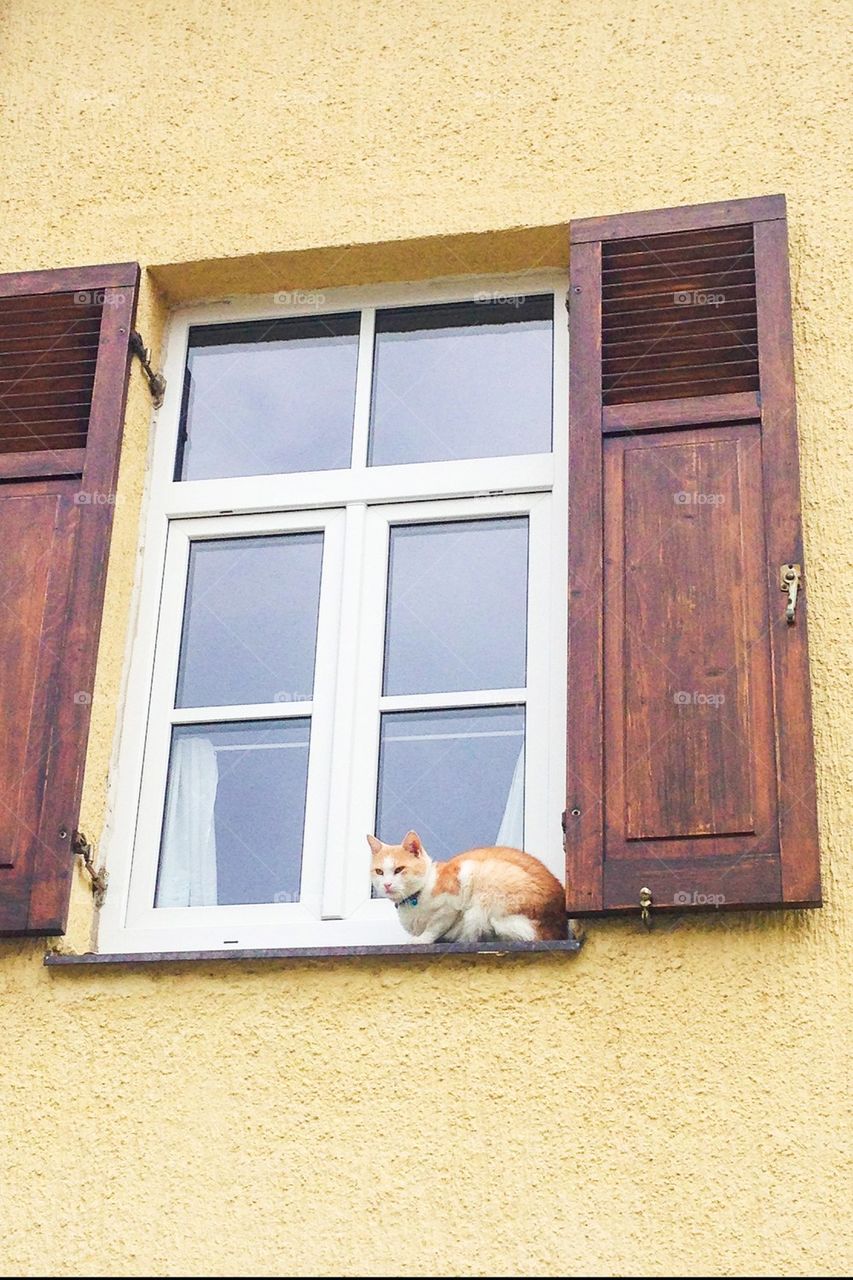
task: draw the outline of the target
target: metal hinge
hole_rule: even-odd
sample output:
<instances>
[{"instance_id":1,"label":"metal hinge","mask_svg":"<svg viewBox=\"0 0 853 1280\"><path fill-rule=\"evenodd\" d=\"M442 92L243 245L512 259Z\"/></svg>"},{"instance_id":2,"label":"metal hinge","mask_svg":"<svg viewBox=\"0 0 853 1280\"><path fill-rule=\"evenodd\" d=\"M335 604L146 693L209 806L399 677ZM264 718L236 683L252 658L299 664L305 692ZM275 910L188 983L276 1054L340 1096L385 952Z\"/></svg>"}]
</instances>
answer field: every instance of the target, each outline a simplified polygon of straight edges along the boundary
<instances>
[{"instance_id":1,"label":"metal hinge","mask_svg":"<svg viewBox=\"0 0 853 1280\"><path fill-rule=\"evenodd\" d=\"M150 390L155 408L160 408L162 404L166 387L166 380L163 374L154 371L150 363L150 352L145 346L143 338L138 331L132 330L130 336L130 350L139 359Z\"/></svg>"},{"instance_id":2,"label":"metal hinge","mask_svg":"<svg viewBox=\"0 0 853 1280\"><path fill-rule=\"evenodd\" d=\"M93 847L82 832L75 831L72 840L72 851L82 859L83 866L88 873L91 881L95 905L100 908L103 904L108 884L108 874L105 868L98 869L95 865Z\"/></svg>"}]
</instances>

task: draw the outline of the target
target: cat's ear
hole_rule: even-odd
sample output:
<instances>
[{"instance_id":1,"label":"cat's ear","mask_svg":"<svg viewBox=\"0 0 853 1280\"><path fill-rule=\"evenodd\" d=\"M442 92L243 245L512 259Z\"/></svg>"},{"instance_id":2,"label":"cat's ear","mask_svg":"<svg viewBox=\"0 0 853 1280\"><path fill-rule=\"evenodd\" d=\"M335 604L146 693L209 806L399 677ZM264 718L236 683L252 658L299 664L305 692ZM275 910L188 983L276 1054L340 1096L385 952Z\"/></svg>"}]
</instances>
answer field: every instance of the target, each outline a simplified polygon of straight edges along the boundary
<instances>
[{"instance_id":1,"label":"cat's ear","mask_svg":"<svg viewBox=\"0 0 853 1280\"><path fill-rule=\"evenodd\" d=\"M366 839L373 853L378 854L382 848L382 842L378 840L375 836L367 834Z\"/></svg>"},{"instance_id":2,"label":"cat's ear","mask_svg":"<svg viewBox=\"0 0 853 1280\"><path fill-rule=\"evenodd\" d=\"M420 838L415 831L410 830L403 839L402 846L409 853L416 857L420 856L422 852L422 846Z\"/></svg>"}]
</instances>

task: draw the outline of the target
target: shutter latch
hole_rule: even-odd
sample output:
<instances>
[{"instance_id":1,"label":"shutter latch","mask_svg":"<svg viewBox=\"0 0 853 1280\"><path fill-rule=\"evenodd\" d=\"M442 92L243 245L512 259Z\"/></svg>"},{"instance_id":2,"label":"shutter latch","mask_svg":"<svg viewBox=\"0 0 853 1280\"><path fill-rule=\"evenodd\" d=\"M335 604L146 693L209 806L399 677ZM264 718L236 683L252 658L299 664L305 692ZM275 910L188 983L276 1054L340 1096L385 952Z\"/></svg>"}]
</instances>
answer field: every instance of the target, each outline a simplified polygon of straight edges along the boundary
<instances>
[{"instance_id":1,"label":"shutter latch","mask_svg":"<svg viewBox=\"0 0 853 1280\"><path fill-rule=\"evenodd\" d=\"M641 914L641 919L646 928L651 929L650 909L652 904L653 898L652 891L645 886L640 889L639 896L639 903Z\"/></svg>"},{"instance_id":2,"label":"shutter latch","mask_svg":"<svg viewBox=\"0 0 853 1280\"><path fill-rule=\"evenodd\" d=\"M130 336L130 350L139 359L151 393L155 410L161 407L166 387L166 380L163 374L154 371L150 362L150 352L145 346L143 338L137 330L132 330Z\"/></svg>"},{"instance_id":3,"label":"shutter latch","mask_svg":"<svg viewBox=\"0 0 853 1280\"><path fill-rule=\"evenodd\" d=\"M92 884L95 906L99 908L103 906L108 880L108 874L105 868L95 868L93 846L87 840L83 833L75 830L72 841L72 851L81 857L85 869L88 873Z\"/></svg>"},{"instance_id":4,"label":"shutter latch","mask_svg":"<svg viewBox=\"0 0 853 1280\"><path fill-rule=\"evenodd\" d=\"M797 564L783 564L780 569L780 589L788 594L788 602L786 608L786 617L788 624L794 624L798 592L801 585L801 566Z\"/></svg>"}]
</instances>

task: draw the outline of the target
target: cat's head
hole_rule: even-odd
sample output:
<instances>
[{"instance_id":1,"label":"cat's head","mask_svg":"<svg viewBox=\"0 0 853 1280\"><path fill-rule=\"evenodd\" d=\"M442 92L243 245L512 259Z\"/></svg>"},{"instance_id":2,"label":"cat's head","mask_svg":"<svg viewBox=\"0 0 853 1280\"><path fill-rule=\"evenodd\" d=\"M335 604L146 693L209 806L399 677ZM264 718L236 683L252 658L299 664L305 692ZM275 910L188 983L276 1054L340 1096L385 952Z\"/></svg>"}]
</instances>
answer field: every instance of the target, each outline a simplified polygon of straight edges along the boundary
<instances>
[{"instance_id":1,"label":"cat's head","mask_svg":"<svg viewBox=\"0 0 853 1280\"><path fill-rule=\"evenodd\" d=\"M410 830L399 845L385 844L372 835L366 836L371 850L372 882L376 893L395 902L400 902L421 890L426 880L429 861L418 834Z\"/></svg>"}]
</instances>

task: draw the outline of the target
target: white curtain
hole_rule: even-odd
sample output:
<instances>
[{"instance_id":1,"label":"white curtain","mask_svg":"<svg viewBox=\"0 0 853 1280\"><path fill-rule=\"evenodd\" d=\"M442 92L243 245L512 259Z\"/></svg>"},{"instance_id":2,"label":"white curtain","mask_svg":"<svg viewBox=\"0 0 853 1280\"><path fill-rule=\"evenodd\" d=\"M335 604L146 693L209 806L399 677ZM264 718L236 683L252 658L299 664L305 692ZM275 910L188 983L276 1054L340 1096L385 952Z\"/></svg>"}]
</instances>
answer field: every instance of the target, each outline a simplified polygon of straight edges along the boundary
<instances>
[{"instance_id":1,"label":"white curtain","mask_svg":"<svg viewBox=\"0 0 853 1280\"><path fill-rule=\"evenodd\" d=\"M166 816L157 894L157 906L164 907L211 906L217 904L217 877L214 811L218 780L216 751L208 738L178 735L172 752Z\"/></svg>"},{"instance_id":2,"label":"white curtain","mask_svg":"<svg viewBox=\"0 0 853 1280\"><path fill-rule=\"evenodd\" d=\"M497 846L505 846L519 849L523 848L524 832L523 828L524 810L524 746L522 745L517 759L502 819L495 842Z\"/></svg>"}]
</instances>

